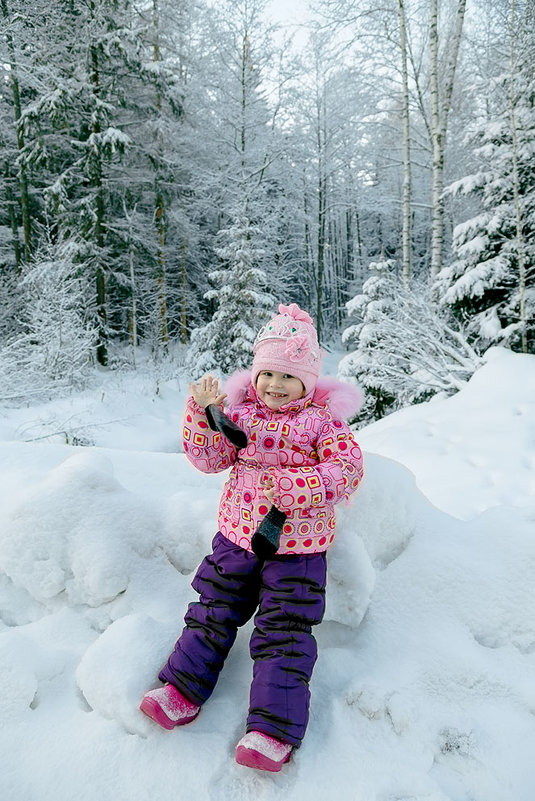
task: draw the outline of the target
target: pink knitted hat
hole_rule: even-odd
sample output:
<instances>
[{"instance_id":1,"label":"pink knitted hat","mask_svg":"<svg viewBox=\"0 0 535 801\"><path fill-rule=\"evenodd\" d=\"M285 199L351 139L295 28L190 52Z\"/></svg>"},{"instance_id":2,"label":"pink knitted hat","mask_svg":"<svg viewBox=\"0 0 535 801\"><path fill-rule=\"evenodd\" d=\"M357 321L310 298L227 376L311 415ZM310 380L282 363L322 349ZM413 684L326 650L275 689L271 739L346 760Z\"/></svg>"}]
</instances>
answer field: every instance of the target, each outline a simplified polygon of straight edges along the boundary
<instances>
[{"instance_id":1,"label":"pink knitted hat","mask_svg":"<svg viewBox=\"0 0 535 801\"><path fill-rule=\"evenodd\" d=\"M312 317L293 303L288 306L280 304L278 308L279 313L259 331L253 346L252 383L254 387L259 373L264 370L271 370L289 374L301 380L305 388L305 394L308 395L315 387L321 368L321 353L314 324Z\"/></svg>"}]
</instances>

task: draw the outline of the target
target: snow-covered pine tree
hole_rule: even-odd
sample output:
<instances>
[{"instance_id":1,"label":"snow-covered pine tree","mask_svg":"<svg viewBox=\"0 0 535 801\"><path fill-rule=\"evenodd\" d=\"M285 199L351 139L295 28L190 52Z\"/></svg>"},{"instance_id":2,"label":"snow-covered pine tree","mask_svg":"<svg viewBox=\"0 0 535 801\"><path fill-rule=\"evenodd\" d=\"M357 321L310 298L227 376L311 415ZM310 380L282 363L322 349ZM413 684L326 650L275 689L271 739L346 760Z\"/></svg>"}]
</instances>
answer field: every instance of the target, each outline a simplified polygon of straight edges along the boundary
<instances>
[{"instance_id":1,"label":"snow-covered pine tree","mask_svg":"<svg viewBox=\"0 0 535 801\"><path fill-rule=\"evenodd\" d=\"M2 35L0 39L0 62L2 72L0 146L3 152L2 167L3 186L12 235L13 256L18 269L23 261L30 259L34 243L34 237L29 177L23 153L26 146L24 126L22 118L22 105L25 94L29 93L29 85L32 81L31 73L21 67L20 60L25 60L25 53L32 49L34 31L30 34L35 18L40 16L40 8L19 8L8 0L0 0L0 18L2 25ZM19 210L22 233L22 238L18 230L19 220L17 219Z\"/></svg>"},{"instance_id":2,"label":"snow-covered pine tree","mask_svg":"<svg viewBox=\"0 0 535 801\"><path fill-rule=\"evenodd\" d=\"M124 48L129 70L121 84L125 99L118 111L121 128L129 132L131 146L122 160L122 174L115 193L121 195L121 209L116 206L113 227L121 241L113 277L123 289L112 298L117 309L113 319L114 325L123 335L127 327L132 339L134 303L136 307L136 331L140 338L151 346L153 357L158 360L166 353L169 341L178 333L184 343L189 314L189 269L192 255L197 246L194 218L197 204L191 173L196 160L192 147L191 114L185 110L187 74L189 68L190 28L195 25L197 10L191 0L154 0L149 4L136 9ZM125 244L129 252L127 270L124 257Z\"/></svg>"},{"instance_id":3,"label":"snow-covered pine tree","mask_svg":"<svg viewBox=\"0 0 535 801\"><path fill-rule=\"evenodd\" d=\"M338 370L339 376L345 380L358 383L364 390L364 402L358 417L363 420L379 419L396 408L396 395L391 384L376 368L375 352L382 339L382 323L392 315L394 300L389 276L394 267L395 261L387 259L379 262L370 263L368 269L372 274L365 282L360 293L346 303L347 314L352 321L342 334L342 341L347 347L355 349L341 359ZM398 360L389 358L394 368L398 364Z\"/></svg>"},{"instance_id":4,"label":"snow-covered pine tree","mask_svg":"<svg viewBox=\"0 0 535 801\"><path fill-rule=\"evenodd\" d=\"M393 261L388 260L369 265L375 274L366 281L361 292L346 304L348 314L356 319L344 332L343 341L356 349L340 360L339 373L342 378L359 383L366 390L364 406L359 415L360 420L377 419L403 406L424 401L438 392L451 394L461 389L482 361L469 344L461 328L433 303L429 286L414 282L409 286L393 272Z\"/></svg>"},{"instance_id":5,"label":"snow-covered pine tree","mask_svg":"<svg viewBox=\"0 0 535 801\"><path fill-rule=\"evenodd\" d=\"M10 337L0 351L0 382L7 391L2 393L2 399L7 400L82 386L87 376L87 369L94 357L98 339L98 332L87 305L89 279L77 264L79 254L77 245L72 240L66 243L44 245L36 254L31 264L26 266L19 288L21 331Z\"/></svg>"},{"instance_id":6,"label":"snow-covered pine tree","mask_svg":"<svg viewBox=\"0 0 535 801\"><path fill-rule=\"evenodd\" d=\"M471 342L481 351L494 344L506 345L514 350L535 351L535 77L533 70L533 55L535 51L534 12L526 6L525 15L526 28L515 40L515 58L511 60L510 68L496 81L495 92L497 111L491 119L480 124L472 138L480 165L478 171L452 184L448 190L449 194L475 197L480 204L479 213L454 228L453 240L454 262L440 272L436 281L436 289L442 303L450 307L458 318L465 322Z\"/></svg>"},{"instance_id":7,"label":"snow-covered pine tree","mask_svg":"<svg viewBox=\"0 0 535 801\"><path fill-rule=\"evenodd\" d=\"M213 371L227 375L236 370L248 367L252 359L252 346L258 331L276 307L276 300L266 289L267 280L265 272L257 266L264 253L254 244L258 239L258 233L245 215L236 214L234 223L219 233L216 252L221 261L221 267L208 276L214 285L205 295L206 299L216 304L216 310L210 322L192 332L190 350L188 354L188 369L195 379L208 372Z\"/></svg>"},{"instance_id":8,"label":"snow-covered pine tree","mask_svg":"<svg viewBox=\"0 0 535 801\"><path fill-rule=\"evenodd\" d=\"M132 14L131 0L96 0L84 5L51 0L42 14L38 13L39 32L29 51L32 56L27 68L36 74L33 100L24 106L21 117L26 136L23 159L37 189L34 195L42 231L64 243L71 239L75 241L80 262L92 277L94 290L93 309L101 334L96 358L104 365L107 361L108 317L108 282L116 267L116 242L112 233L116 205L122 210L122 202L117 203L118 167L122 156L132 140L120 127L118 110L124 103L125 76L128 72L129 25Z\"/></svg>"},{"instance_id":9,"label":"snow-covered pine tree","mask_svg":"<svg viewBox=\"0 0 535 801\"><path fill-rule=\"evenodd\" d=\"M218 208L215 250L220 266L208 275L213 287L205 295L210 313L215 310L209 323L192 330L189 361L190 370L195 377L213 369L226 374L251 363L251 348L258 329L264 324L276 305L275 297L284 281L276 275L273 256L277 246L280 174L277 169L279 155L274 113L270 109L263 80L275 51L263 18L265 0L224 0L208 19L215 35L219 36L220 46L208 66L213 88L210 105L205 108L203 140L212 165L216 156L217 170L212 167L200 176L212 206Z\"/></svg>"}]
</instances>

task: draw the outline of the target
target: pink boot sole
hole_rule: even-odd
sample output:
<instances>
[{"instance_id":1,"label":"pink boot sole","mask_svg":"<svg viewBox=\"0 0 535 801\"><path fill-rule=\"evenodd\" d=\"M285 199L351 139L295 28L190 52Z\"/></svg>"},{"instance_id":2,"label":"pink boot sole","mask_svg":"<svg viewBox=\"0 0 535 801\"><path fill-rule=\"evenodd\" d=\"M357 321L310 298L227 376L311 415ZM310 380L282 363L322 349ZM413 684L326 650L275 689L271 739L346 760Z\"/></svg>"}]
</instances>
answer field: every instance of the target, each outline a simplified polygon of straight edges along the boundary
<instances>
[{"instance_id":1,"label":"pink boot sole","mask_svg":"<svg viewBox=\"0 0 535 801\"><path fill-rule=\"evenodd\" d=\"M243 766L273 772L279 772L284 764L288 762L291 754L291 752L279 761L275 761L256 750L242 746L238 746L236 752L236 762Z\"/></svg>"},{"instance_id":2,"label":"pink boot sole","mask_svg":"<svg viewBox=\"0 0 535 801\"><path fill-rule=\"evenodd\" d=\"M153 698L144 698L139 707L140 710L159 725L167 730L172 730L175 726L185 725L193 721L198 715L200 710L189 716L184 717L177 721L174 721L168 717L158 703Z\"/></svg>"}]
</instances>

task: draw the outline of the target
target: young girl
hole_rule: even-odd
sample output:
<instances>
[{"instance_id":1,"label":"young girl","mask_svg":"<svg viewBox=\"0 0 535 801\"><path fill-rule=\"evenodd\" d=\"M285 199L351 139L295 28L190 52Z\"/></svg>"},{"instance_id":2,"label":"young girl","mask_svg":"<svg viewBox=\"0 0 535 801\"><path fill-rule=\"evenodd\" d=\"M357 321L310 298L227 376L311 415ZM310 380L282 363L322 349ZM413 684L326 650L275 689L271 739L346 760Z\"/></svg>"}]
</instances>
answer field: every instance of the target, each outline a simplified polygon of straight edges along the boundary
<instances>
[{"instance_id":1,"label":"young girl","mask_svg":"<svg viewBox=\"0 0 535 801\"><path fill-rule=\"evenodd\" d=\"M247 435L248 444L241 451L209 426L205 407L222 404L227 395L221 394L218 382L209 375L190 387L191 395L186 404L183 427L184 452L195 467L205 472L217 472L232 468L220 498L218 529L212 543L213 552L203 560L192 583L200 601L189 605L183 631L159 677L165 685L145 694L139 708L167 730L191 722L198 714L203 703L210 697L239 628L256 613L249 649L254 663L246 734L237 745L236 759L241 765L278 772L303 739L308 720L310 680L318 652L311 627L321 622L325 607L326 553L335 538L334 504L357 489L363 474L362 453L340 415L354 413L360 404L358 390L333 380L319 380L321 354L312 318L295 304L279 306L279 313L257 334L251 373L238 373L226 383L230 403L226 413ZM266 549L255 547L267 518L275 510L275 526L281 529L272 556L265 558ZM269 532L272 543L273 523Z\"/></svg>"}]
</instances>

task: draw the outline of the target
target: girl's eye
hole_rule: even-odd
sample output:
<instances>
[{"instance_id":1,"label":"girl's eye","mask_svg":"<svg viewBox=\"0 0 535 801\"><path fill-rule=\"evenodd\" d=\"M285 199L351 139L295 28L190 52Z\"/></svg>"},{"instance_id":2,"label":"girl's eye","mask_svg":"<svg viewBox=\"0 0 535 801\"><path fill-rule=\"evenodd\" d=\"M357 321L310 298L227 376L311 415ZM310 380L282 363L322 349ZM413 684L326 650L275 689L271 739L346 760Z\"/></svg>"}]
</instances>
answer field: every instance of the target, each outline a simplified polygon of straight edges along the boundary
<instances>
[{"instance_id":1,"label":"girl's eye","mask_svg":"<svg viewBox=\"0 0 535 801\"><path fill-rule=\"evenodd\" d=\"M291 379L295 378L293 376L288 374L284 374L283 377L285 379Z\"/></svg>"}]
</instances>

